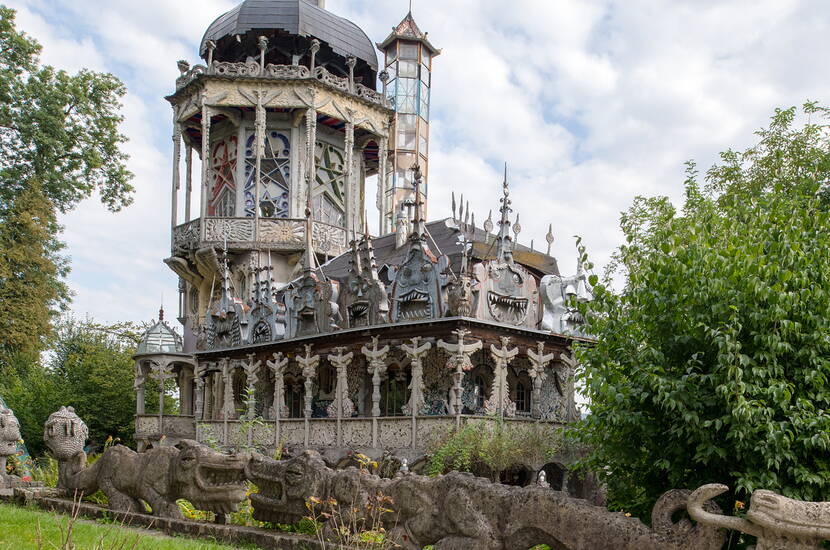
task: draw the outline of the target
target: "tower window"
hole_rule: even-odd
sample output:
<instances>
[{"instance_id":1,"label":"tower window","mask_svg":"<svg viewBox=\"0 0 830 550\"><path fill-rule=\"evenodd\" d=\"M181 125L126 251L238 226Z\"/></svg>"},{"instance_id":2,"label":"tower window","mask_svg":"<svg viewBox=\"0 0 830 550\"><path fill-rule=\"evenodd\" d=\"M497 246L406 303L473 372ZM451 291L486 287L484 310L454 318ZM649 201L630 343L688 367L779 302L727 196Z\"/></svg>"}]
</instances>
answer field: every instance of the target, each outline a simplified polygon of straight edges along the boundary
<instances>
[{"instance_id":1,"label":"tower window","mask_svg":"<svg viewBox=\"0 0 830 550\"><path fill-rule=\"evenodd\" d=\"M288 217L288 208L290 173L290 139L284 134L275 130L268 130L264 137L264 149L260 164L261 175L260 184L259 213L261 217L270 218L283 218ZM245 173L246 177L245 194L245 216L254 217L255 202L254 198L256 183L255 179L256 167L256 133L249 129L246 141L245 159Z\"/></svg>"},{"instance_id":2,"label":"tower window","mask_svg":"<svg viewBox=\"0 0 830 550\"><path fill-rule=\"evenodd\" d=\"M317 168L315 186L312 192L313 196L312 200L315 220L338 226L343 226L345 222L344 216L345 208L345 159L343 150L330 144L322 142L316 142L315 157Z\"/></svg>"},{"instance_id":3,"label":"tower window","mask_svg":"<svg viewBox=\"0 0 830 550\"><path fill-rule=\"evenodd\" d=\"M516 408L518 412L530 413L530 393L527 386L523 382L519 381L516 386Z\"/></svg>"},{"instance_id":4,"label":"tower window","mask_svg":"<svg viewBox=\"0 0 830 550\"><path fill-rule=\"evenodd\" d=\"M208 216L230 217L234 216L236 199L236 183L235 178L237 162L237 139L235 135L215 142L211 158L213 178L213 186L211 192L211 199L208 205Z\"/></svg>"}]
</instances>

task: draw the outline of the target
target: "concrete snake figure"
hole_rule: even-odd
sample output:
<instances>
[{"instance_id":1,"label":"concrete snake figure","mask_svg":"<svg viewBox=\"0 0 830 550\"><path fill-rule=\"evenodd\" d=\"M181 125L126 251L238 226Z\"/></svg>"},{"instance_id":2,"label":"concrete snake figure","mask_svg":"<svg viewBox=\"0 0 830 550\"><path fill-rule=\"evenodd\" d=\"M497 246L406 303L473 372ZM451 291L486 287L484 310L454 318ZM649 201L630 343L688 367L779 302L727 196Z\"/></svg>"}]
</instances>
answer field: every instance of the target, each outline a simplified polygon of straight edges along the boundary
<instances>
[{"instance_id":1,"label":"concrete snake figure","mask_svg":"<svg viewBox=\"0 0 830 550\"><path fill-rule=\"evenodd\" d=\"M186 499L198 509L224 514L235 510L239 502L245 499L244 467L249 456L225 456L194 441L184 440L175 447L158 447L140 454L124 446L118 445L108 448L94 464L87 468L87 458L83 446L88 434L87 427L70 406L50 415L45 425L44 440L59 463L58 487L70 493L92 494L100 489L107 495L110 509L125 512L146 513L142 501L150 505L153 515L178 519L182 517L175 500Z\"/></svg>"},{"instance_id":2,"label":"concrete snake figure","mask_svg":"<svg viewBox=\"0 0 830 550\"><path fill-rule=\"evenodd\" d=\"M545 543L562 550L718 550L725 540L725 532L720 528L692 524L687 519L673 524L672 515L685 507L689 495L688 491L669 491L654 505L654 529L619 512L614 513L563 493L539 486L515 487L492 483L488 480L457 472L431 478L407 473L388 480L352 468L337 471L327 468L317 452L306 451L295 458L278 461L259 455L253 455L245 474L259 489L259 493L251 495L255 518L261 521L292 523L307 515L306 500L313 496L323 500L335 498L344 514L354 514L356 518L344 517L344 523L369 517L372 498L379 494L392 498L392 504L384 504L394 511L383 516L389 538L406 550L419 550L430 543L437 550L512 550ZM710 503L706 505L712 512L718 509Z\"/></svg>"},{"instance_id":3,"label":"concrete snake figure","mask_svg":"<svg viewBox=\"0 0 830 550\"><path fill-rule=\"evenodd\" d=\"M688 510L691 517L700 523L744 532L757 538L756 550L811 550L823 548L822 541L830 540L830 502L809 502L797 501L766 490L755 490L750 498L750 506L745 519L736 517L713 514L702 506L715 497L727 491L729 487L719 484L710 484L697 489L689 498Z\"/></svg>"}]
</instances>

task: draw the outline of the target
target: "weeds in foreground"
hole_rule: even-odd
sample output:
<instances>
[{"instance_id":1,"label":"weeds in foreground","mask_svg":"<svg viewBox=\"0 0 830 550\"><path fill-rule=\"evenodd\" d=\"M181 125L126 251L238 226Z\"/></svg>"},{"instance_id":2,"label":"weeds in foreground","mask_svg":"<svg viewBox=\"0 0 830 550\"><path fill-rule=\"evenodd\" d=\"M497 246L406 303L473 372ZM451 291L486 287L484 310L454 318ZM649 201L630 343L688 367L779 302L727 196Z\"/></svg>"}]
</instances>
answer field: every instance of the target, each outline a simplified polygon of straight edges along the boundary
<instances>
[{"instance_id":1,"label":"weeds in foreground","mask_svg":"<svg viewBox=\"0 0 830 550\"><path fill-rule=\"evenodd\" d=\"M74 538L74 531L80 512L80 499L76 497L73 501L73 507L71 513L66 519L58 522L59 536L57 542L45 540L39 518L36 523L36 542L38 550L78 550ZM100 536L89 550L134 550L138 548L140 541L140 534L127 532L123 520L116 530L106 532Z\"/></svg>"}]
</instances>

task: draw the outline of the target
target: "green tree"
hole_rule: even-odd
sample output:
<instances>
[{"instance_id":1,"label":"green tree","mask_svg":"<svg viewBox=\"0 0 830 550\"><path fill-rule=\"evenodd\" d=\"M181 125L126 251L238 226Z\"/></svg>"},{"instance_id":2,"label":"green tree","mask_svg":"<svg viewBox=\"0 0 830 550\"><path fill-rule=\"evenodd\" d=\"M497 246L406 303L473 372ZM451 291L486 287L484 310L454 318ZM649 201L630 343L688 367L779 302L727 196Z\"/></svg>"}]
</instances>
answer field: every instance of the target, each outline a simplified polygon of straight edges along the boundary
<instances>
[{"instance_id":1,"label":"green tree","mask_svg":"<svg viewBox=\"0 0 830 550\"><path fill-rule=\"evenodd\" d=\"M82 200L97 192L108 209L115 211L130 203L133 189L129 183L132 176L125 166L127 157L119 148L127 139L119 133L121 98L125 92L123 84L112 75L83 70L74 75L41 64L38 57L41 47L37 42L15 28L15 11L0 5L0 242L4 254L0 262L0 370L5 370L17 352L32 358L42 350L53 313L66 305L69 295L61 280L68 271L68 262L61 255L60 229L55 214L69 212Z\"/></svg>"},{"instance_id":2,"label":"green tree","mask_svg":"<svg viewBox=\"0 0 830 550\"><path fill-rule=\"evenodd\" d=\"M679 213L666 198L639 198L621 220L626 242L616 253L611 271L628 276L623 290L617 294L609 287L610 277L595 288L595 300L586 314L597 344L579 348L580 376L592 413L571 434L591 448L588 465L606 475L611 503L646 518L659 494L672 487L694 488L709 482L728 483L740 500L757 488L771 489L799 499L830 500L830 235L830 212L825 195L830 177L830 144L825 109L810 102L802 110L807 123L796 123L797 109L777 110L769 127L758 132L759 143L743 152L726 151L700 185L694 164L689 164L683 209Z\"/></svg>"}]
</instances>

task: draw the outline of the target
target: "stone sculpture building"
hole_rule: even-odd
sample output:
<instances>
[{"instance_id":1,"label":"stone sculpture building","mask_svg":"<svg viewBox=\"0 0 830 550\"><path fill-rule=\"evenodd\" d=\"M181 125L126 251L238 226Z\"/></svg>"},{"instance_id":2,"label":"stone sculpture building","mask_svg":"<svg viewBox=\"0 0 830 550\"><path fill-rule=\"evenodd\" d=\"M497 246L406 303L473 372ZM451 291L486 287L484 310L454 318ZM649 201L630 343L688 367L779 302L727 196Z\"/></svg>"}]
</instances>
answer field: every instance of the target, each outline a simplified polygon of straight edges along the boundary
<instances>
[{"instance_id":1,"label":"stone sculpture building","mask_svg":"<svg viewBox=\"0 0 830 550\"><path fill-rule=\"evenodd\" d=\"M499 415L508 422L542 422L552 427L575 418L572 342L583 337L572 299L589 300L591 289L581 263L574 277L561 277L556 260L549 255L553 235L548 232L548 254L518 244L519 216L513 216L508 179L491 184L502 196L480 228L462 197L451 218L425 222L429 96L433 58L439 53L409 14L378 47L385 62L379 67L375 45L356 25L327 11L322 0L247 0L210 24L200 45L204 66L179 62L181 74L168 100L173 109L172 240L167 264L179 277L179 320L184 329L181 337L162 318L148 331L136 357L136 439L142 448L189 437L230 447L249 444L267 448L282 445L319 449L333 464L353 450L387 451L417 461L431 433ZM147 379L179 384L179 414L145 414L143 394ZM381 236L370 237L367 228L366 181L376 175ZM198 196L199 212L190 210Z\"/></svg>"}]
</instances>

